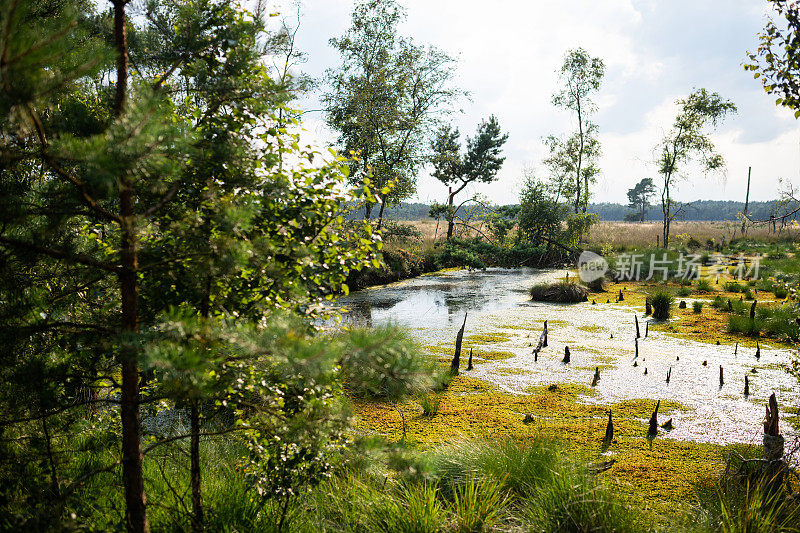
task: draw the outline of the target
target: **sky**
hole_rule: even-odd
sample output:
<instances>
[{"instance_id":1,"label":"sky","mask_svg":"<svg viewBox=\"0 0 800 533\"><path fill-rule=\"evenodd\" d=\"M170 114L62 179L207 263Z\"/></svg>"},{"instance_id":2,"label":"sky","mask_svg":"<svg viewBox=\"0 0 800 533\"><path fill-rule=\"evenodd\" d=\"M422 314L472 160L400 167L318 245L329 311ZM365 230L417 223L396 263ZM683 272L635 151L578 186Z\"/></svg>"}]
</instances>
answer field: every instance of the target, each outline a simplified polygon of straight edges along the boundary
<instances>
[{"instance_id":1,"label":"sky","mask_svg":"<svg viewBox=\"0 0 800 533\"><path fill-rule=\"evenodd\" d=\"M658 181L654 148L672 124L677 111L675 100L702 86L735 102L739 113L727 119L711 136L727 164L725 174L706 175L698 168L689 168L687 180L681 182L673 196L681 201L706 200L744 200L749 165L752 169L751 200L776 199L783 184L797 181L800 176L800 124L789 110L775 106L775 97L765 93L758 81L741 67L748 51L755 50L769 10L764 0L495 0L490 2L467 0L399 0L408 12L399 32L418 43L433 45L459 60L455 84L472 95L458 105L464 111L451 117L464 136L472 134L481 120L494 113L510 138L504 148L506 160L496 182L471 188L497 204L517 203L525 168L540 178L546 178L544 136L568 134L576 125L569 112L553 107L550 96L559 89L557 71L567 50L580 47L606 61L606 75L595 100L599 108L593 119L599 126L603 154L599 164L601 174L592 191L592 202L626 202L626 191L646 176ZM336 67L341 61L327 40L348 30L353 0L304 0L296 44L309 58L302 68L310 76L321 77L326 69ZM419 173L417 195L410 201L445 201L446 188L431 176L429 167ZM306 137L320 144L333 143L336 135L326 127L322 112L312 111L305 114ZM301 108L312 110L321 108L315 93L298 102ZM292 7L278 5L283 14L291 15Z\"/></svg>"}]
</instances>

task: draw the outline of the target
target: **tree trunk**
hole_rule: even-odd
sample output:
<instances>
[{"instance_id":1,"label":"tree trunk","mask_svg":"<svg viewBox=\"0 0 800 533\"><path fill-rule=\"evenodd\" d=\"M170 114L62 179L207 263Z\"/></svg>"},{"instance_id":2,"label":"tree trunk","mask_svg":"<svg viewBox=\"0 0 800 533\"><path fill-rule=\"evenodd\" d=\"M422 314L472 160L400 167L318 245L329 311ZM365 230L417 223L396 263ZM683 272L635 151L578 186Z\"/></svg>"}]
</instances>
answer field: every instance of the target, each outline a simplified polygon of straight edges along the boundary
<instances>
[{"instance_id":1,"label":"tree trunk","mask_svg":"<svg viewBox=\"0 0 800 533\"><path fill-rule=\"evenodd\" d=\"M120 413L122 429L122 454L123 480L126 509L126 526L129 531L140 533L149 532L142 470L141 431L139 412L140 397L139 382L138 353L132 343L126 342L120 353L122 379ZM133 189L128 178L122 175L119 181L121 244L120 249L121 267L119 274L122 310L122 329L128 333L138 333L138 293L137 274L138 266ZM117 55L116 66L115 117L121 117L127 97L128 63L128 50L124 11L127 0L114 0L114 37Z\"/></svg>"},{"instance_id":2,"label":"tree trunk","mask_svg":"<svg viewBox=\"0 0 800 533\"><path fill-rule=\"evenodd\" d=\"M194 531L204 531L204 518L202 498L201 483L200 453L199 449L200 439L200 424L199 405L197 400L192 400L190 411L191 436L190 441L190 469L193 517L193 527Z\"/></svg>"},{"instance_id":3,"label":"tree trunk","mask_svg":"<svg viewBox=\"0 0 800 533\"><path fill-rule=\"evenodd\" d=\"M448 209L446 214L448 222L447 239L448 241L452 238L454 230L454 223L455 213L453 212L454 200L454 196L455 194L452 190L452 186L448 190Z\"/></svg>"},{"instance_id":4,"label":"tree trunk","mask_svg":"<svg viewBox=\"0 0 800 533\"><path fill-rule=\"evenodd\" d=\"M386 199L384 198L380 205L377 228L379 231L381 228L383 219L384 211L386 204Z\"/></svg>"}]
</instances>

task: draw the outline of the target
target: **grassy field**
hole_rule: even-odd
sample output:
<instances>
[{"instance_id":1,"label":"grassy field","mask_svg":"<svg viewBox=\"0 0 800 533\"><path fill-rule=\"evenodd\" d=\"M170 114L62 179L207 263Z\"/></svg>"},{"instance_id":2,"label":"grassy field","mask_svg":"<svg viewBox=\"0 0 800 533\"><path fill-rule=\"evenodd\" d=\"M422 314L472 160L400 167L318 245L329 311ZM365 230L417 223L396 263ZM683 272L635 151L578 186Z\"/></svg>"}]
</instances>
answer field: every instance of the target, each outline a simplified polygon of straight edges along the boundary
<instances>
[{"instance_id":1,"label":"grassy field","mask_svg":"<svg viewBox=\"0 0 800 533\"><path fill-rule=\"evenodd\" d=\"M587 243L591 246L611 245L616 248L623 247L634 247L654 245L657 237L661 237L662 227L660 222L634 222L602 221L591 228ZM713 239L715 243L721 243L723 236L727 242L734 238L741 238L741 224L734 221L674 221L671 226L671 243L681 243L693 238L703 244ZM445 239L448 224L443 221L438 222L431 219L420 220L398 222L404 224L410 224L421 232L423 248ZM773 234L766 226L748 229L746 236L752 239L768 242L777 242L792 238L800 239L800 228L788 227ZM476 231L458 227L458 236L475 235ZM485 226L480 220L473 225L480 231L485 231Z\"/></svg>"}]
</instances>

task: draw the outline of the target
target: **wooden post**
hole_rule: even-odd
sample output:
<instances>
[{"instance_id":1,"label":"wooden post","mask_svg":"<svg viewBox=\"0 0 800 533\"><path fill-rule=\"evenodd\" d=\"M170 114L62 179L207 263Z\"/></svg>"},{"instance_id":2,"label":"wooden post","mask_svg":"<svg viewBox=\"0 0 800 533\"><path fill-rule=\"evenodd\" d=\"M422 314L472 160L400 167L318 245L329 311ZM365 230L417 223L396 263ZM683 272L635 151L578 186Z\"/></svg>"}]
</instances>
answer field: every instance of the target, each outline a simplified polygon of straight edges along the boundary
<instances>
[{"instance_id":1,"label":"wooden post","mask_svg":"<svg viewBox=\"0 0 800 533\"><path fill-rule=\"evenodd\" d=\"M747 375L745 375L744 395L745 397L749 396L749 380Z\"/></svg>"},{"instance_id":2,"label":"wooden post","mask_svg":"<svg viewBox=\"0 0 800 533\"><path fill-rule=\"evenodd\" d=\"M605 435L603 439L603 445L607 447L612 443L613 439L613 433L614 433L612 417L612 413L609 409L608 420Z\"/></svg>"},{"instance_id":3,"label":"wooden post","mask_svg":"<svg viewBox=\"0 0 800 533\"><path fill-rule=\"evenodd\" d=\"M635 339L635 358L638 358L639 353L638 340L639 339Z\"/></svg>"},{"instance_id":4,"label":"wooden post","mask_svg":"<svg viewBox=\"0 0 800 533\"><path fill-rule=\"evenodd\" d=\"M668 384L670 383L672 367L670 367L667 373L666 379L666 383Z\"/></svg>"},{"instance_id":5,"label":"wooden post","mask_svg":"<svg viewBox=\"0 0 800 533\"><path fill-rule=\"evenodd\" d=\"M470 348L467 371L469 371L473 369L473 348Z\"/></svg>"},{"instance_id":6,"label":"wooden post","mask_svg":"<svg viewBox=\"0 0 800 533\"><path fill-rule=\"evenodd\" d=\"M636 339L640 338L640 330L639 326L638 317L637 315L634 315L635 321Z\"/></svg>"},{"instance_id":7,"label":"wooden post","mask_svg":"<svg viewBox=\"0 0 800 533\"><path fill-rule=\"evenodd\" d=\"M646 325L645 338L647 338L649 333L649 322L650 321L646 322Z\"/></svg>"},{"instance_id":8,"label":"wooden post","mask_svg":"<svg viewBox=\"0 0 800 533\"><path fill-rule=\"evenodd\" d=\"M736 356L738 353L738 340L735 345L735 350L734 355Z\"/></svg>"},{"instance_id":9,"label":"wooden post","mask_svg":"<svg viewBox=\"0 0 800 533\"><path fill-rule=\"evenodd\" d=\"M656 406L651 416L649 423L648 436L650 437L654 437L657 435L658 427L657 415L660 404L660 400L659 399Z\"/></svg>"},{"instance_id":10,"label":"wooden post","mask_svg":"<svg viewBox=\"0 0 800 533\"><path fill-rule=\"evenodd\" d=\"M542 347L547 347L548 345L548 329L547 320L544 321L543 334L543 338Z\"/></svg>"},{"instance_id":11,"label":"wooden post","mask_svg":"<svg viewBox=\"0 0 800 533\"><path fill-rule=\"evenodd\" d=\"M758 340L757 341L757 348L755 356L757 360L760 359L761 354L760 353L760 346Z\"/></svg>"},{"instance_id":12,"label":"wooden post","mask_svg":"<svg viewBox=\"0 0 800 533\"><path fill-rule=\"evenodd\" d=\"M751 306L750 313L750 320L754 320L755 318L755 313L757 302L758 301L754 300Z\"/></svg>"},{"instance_id":13,"label":"wooden post","mask_svg":"<svg viewBox=\"0 0 800 533\"><path fill-rule=\"evenodd\" d=\"M592 382L591 386L594 387L596 386L600 378L599 367L596 367L596 368Z\"/></svg>"},{"instance_id":14,"label":"wooden post","mask_svg":"<svg viewBox=\"0 0 800 533\"><path fill-rule=\"evenodd\" d=\"M767 476L767 481L770 492L775 493L783 486L783 480L785 469L785 464L783 459L784 453L784 439L779 430L779 421L778 408L775 394L772 393L768 401L764 423L764 435L763 439L764 455L764 471Z\"/></svg>"},{"instance_id":15,"label":"wooden post","mask_svg":"<svg viewBox=\"0 0 800 533\"><path fill-rule=\"evenodd\" d=\"M724 366L720 365L719 370L719 383L720 389L724 384L723 367Z\"/></svg>"},{"instance_id":16,"label":"wooden post","mask_svg":"<svg viewBox=\"0 0 800 533\"><path fill-rule=\"evenodd\" d=\"M620 288L619 293L619 301L624 301L624 298L622 290Z\"/></svg>"},{"instance_id":17,"label":"wooden post","mask_svg":"<svg viewBox=\"0 0 800 533\"><path fill-rule=\"evenodd\" d=\"M562 362L566 364L566 363L570 363L570 351L568 346L565 346L565 353Z\"/></svg>"},{"instance_id":18,"label":"wooden post","mask_svg":"<svg viewBox=\"0 0 800 533\"><path fill-rule=\"evenodd\" d=\"M464 321L457 335L456 341L456 345L455 354L451 364L450 372L454 375L458 375L459 370L461 349L466 322L467 318L467 314L465 313Z\"/></svg>"},{"instance_id":19,"label":"wooden post","mask_svg":"<svg viewBox=\"0 0 800 533\"><path fill-rule=\"evenodd\" d=\"M647 375L648 374L648 370L645 366L644 373L644 375Z\"/></svg>"}]
</instances>

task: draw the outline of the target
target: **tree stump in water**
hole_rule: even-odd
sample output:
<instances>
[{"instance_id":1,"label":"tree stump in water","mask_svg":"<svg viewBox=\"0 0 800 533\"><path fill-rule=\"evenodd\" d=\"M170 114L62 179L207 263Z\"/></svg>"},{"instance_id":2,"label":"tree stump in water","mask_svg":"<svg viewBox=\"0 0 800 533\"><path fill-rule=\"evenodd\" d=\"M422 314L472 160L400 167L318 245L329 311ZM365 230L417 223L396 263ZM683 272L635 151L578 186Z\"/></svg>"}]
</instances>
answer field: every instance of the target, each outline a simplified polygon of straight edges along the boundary
<instances>
[{"instance_id":1,"label":"tree stump in water","mask_svg":"<svg viewBox=\"0 0 800 533\"><path fill-rule=\"evenodd\" d=\"M724 366L720 365L719 370L719 383L720 389L724 384L723 367Z\"/></svg>"},{"instance_id":2,"label":"tree stump in water","mask_svg":"<svg viewBox=\"0 0 800 533\"><path fill-rule=\"evenodd\" d=\"M656 406L651 416L649 423L648 436L650 437L654 437L657 435L658 427L657 415L660 404L660 400L659 399Z\"/></svg>"},{"instance_id":3,"label":"tree stump in water","mask_svg":"<svg viewBox=\"0 0 800 533\"><path fill-rule=\"evenodd\" d=\"M772 393L768 401L764 423L764 435L763 439L764 455L764 465L763 469L767 479L767 485L770 492L774 494L782 488L784 479L785 467L785 463L783 459L784 453L784 439L779 430L779 421L778 408L775 394Z\"/></svg>"},{"instance_id":4,"label":"tree stump in water","mask_svg":"<svg viewBox=\"0 0 800 533\"><path fill-rule=\"evenodd\" d=\"M614 429L613 430L612 412L609 410L607 426L603 440L603 445L606 447L612 443L613 439L613 435Z\"/></svg>"},{"instance_id":5,"label":"tree stump in water","mask_svg":"<svg viewBox=\"0 0 800 533\"><path fill-rule=\"evenodd\" d=\"M755 356L757 360L760 359L761 354L760 353L760 348L758 340L757 343L757 348Z\"/></svg>"},{"instance_id":6,"label":"tree stump in water","mask_svg":"<svg viewBox=\"0 0 800 533\"><path fill-rule=\"evenodd\" d=\"M639 326L638 317L637 315L634 315L635 321L636 339L640 338L640 330Z\"/></svg>"},{"instance_id":7,"label":"tree stump in water","mask_svg":"<svg viewBox=\"0 0 800 533\"><path fill-rule=\"evenodd\" d=\"M670 431L673 429L673 425L672 418L669 418L665 423L661 425L661 428L665 429L666 431Z\"/></svg>"},{"instance_id":8,"label":"tree stump in water","mask_svg":"<svg viewBox=\"0 0 800 533\"><path fill-rule=\"evenodd\" d=\"M745 375L744 394L745 397L749 396L749 380L747 375Z\"/></svg>"},{"instance_id":9,"label":"tree stump in water","mask_svg":"<svg viewBox=\"0 0 800 533\"><path fill-rule=\"evenodd\" d=\"M542 347L547 347L548 345L548 329L547 320L544 321L543 332L543 338Z\"/></svg>"},{"instance_id":10,"label":"tree stump in water","mask_svg":"<svg viewBox=\"0 0 800 533\"><path fill-rule=\"evenodd\" d=\"M566 364L566 363L570 363L570 351L568 346L565 346L565 353L562 362Z\"/></svg>"},{"instance_id":11,"label":"tree stump in water","mask_svg":"<svg viewBox=\"0 0 800 533\"><path fill-rule=\"evenodd\" d=\"M638 362L636 361L634 361L633 366L633 367L637 367L638 366Z\"/></svg>"},{"instance_id":12,"label":"tree stump in water","mask_svg":"<svg viewBox=\"0 0 800 533\"><path fill-rule=\"evenodd\" d=\"M453 376L459 374L460 357L463 338L466 323L467 315L465 312L464 322L457 335L456 342L455 354L451 364L450 372Z\"/></svg>"},{"instance_id":13,"label":"tree stump in water","mask_svg":"<svg viewBox=\"0 0 800 533\"><path fill-rule=\"evenodd\" d=\"M668 384L670 383L672 368L670 367L667 373L666 378L666 383Z\"/></svg>"},{"instance_id":14,"label":"tree stump in water","mask_svg":"<svg viewBox=\"0 0 800 533\"><path fill-rule=\"evenodd\" d=\"M735 345L735 350L734 355L737 356L738 352L738 340Z\"/></svg>"},{"instance_id":15,"label":"tree stump in water","mask_svg":"<svg viewBox=\"0 0 800 533\"><path fill-rule=\"evenodd\" d=\"M469 371L473 369L473 350L474 349L470 348L467 371Z\"/></svg>"},{"instance_id":16,"label":"tree stump in water","mask_svg":"<svg viewBox=\"0 0 800 533\"><path fill-rule=\"evenodd\" d=\"M638 358L639 354L638 339L635 339L635 358Z\"/></svg>"},{"instance_id":17,"label":"tree stump in water","mask_svg":"<svg viewBox=\"0 0 800 533\"><path fill-rule=\"evenodd\" d=\"M594 387L596 386L600 378L599 367L596 367L596 368L592 382L591 386Z\"/></svg>"},{"instance_id":18,"label":"tree stump in water","mask_svg":"<svg viewBox=\"0 0 800 533\"><path fill-rule=\"evenodd\" d=\"M646 325L645 338L647 338L649 333L649 322L646 322Z\"/></svg>"},{"instance_id":19,"label":"tree stump in water","mask_svg":"<svg viewBox=\"0 0 800 533\"><path fill-rule=\"evenodd\" d=\"M647 375L648 374L648 370L645 366L644 373L644 375Z\"/></svg>"},{"instance_id":20,"label":"tree stump in water","mask_svg":"<svg viewBox=\"0 0 800 533\"><path fill-rule=\"evenodd\" d=\"M707 366L707 360L704 360L702 364L702 366Z\"/></svg>"}]
</instances>

